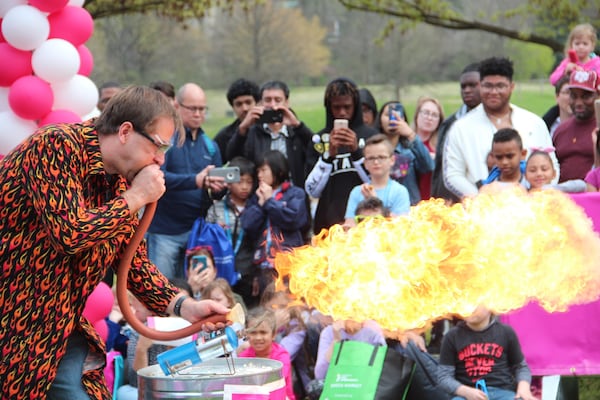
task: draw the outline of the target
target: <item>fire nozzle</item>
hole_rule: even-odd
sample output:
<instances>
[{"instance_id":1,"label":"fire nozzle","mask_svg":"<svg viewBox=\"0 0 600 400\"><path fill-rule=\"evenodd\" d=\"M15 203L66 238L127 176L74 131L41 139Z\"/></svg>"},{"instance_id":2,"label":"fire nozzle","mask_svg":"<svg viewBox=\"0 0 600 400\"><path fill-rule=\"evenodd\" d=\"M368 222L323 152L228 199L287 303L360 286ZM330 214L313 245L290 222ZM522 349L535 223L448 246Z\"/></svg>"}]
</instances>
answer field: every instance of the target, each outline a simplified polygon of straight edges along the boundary
<instances>
[{"instance_id":1,"label":"fire nozzle","mask_svg":"<svg viewBox=\"0 0 600 400\"><path fill-rule=\"evenodd\" d=\"M163 372L167 375L175 374L183 370L208 360L218 358L223 356L230 357L232 352L238 347L238 335L242 332L243 326L237 322L220 330L208 333L202 333L199 339L159 354L157 360ZM232 364L229 371L233 374L235 372Z\"/></svg>"}]
</instances>

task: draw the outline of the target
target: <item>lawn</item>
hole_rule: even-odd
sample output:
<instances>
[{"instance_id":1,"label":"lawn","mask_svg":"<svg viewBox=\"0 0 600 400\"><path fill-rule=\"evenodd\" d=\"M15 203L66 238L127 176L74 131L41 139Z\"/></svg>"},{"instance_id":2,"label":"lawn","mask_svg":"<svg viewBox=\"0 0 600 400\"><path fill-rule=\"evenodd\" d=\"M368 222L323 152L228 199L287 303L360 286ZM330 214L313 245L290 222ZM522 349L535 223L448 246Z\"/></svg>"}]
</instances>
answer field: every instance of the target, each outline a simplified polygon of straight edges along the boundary
<instances>
[{"instance_id":1,"label":"lawn","mask_svg":"<svg viewBox=\"0 0 600 400\"><path fill-rule=\"evenodd\" d=\"M393 86L380 85L368 87L372 92L380 105L389 100L401 99L410 117L414 116L417 99L421 96L426 95L437 98L443 105L446 117L454 112L461 104L458 84L451 82L442 82L402 88L398 96ZM324 126L325 114L323 102L324 87L291 87L290 104L301 120L314 131L318 131ZM548 82L517 82L511 100L515 104L531 111L541 116L554 104L554 89ZM234 117L225 96L225 90L206 90L210 110L203 128L210 136L214 136L220 128L230 123Z\"/></svg>"}]
</instances>

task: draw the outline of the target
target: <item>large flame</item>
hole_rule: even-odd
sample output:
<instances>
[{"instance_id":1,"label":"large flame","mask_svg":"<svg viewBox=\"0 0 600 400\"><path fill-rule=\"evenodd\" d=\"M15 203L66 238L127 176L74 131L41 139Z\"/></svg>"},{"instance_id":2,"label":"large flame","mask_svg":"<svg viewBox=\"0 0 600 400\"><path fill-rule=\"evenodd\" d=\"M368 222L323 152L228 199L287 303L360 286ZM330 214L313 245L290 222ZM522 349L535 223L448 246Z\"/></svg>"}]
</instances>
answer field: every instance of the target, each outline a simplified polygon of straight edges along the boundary
<instances>
[{"instance_id":1,"label":"large flame","mask_svg":"<svg viewBox=\"0 0 600 400\"><path fill-rule=\"evenodd\" d=\"M441 200L424 201L413 207L408 215L390 219L370 219L347 231L336 225L314 237L312 245L276 255L275 266L281 277L288 276L290 292L322 312L337 319L374 320L389 331L424 328L437 319L455 314L468 316L479 303L501 313L519 308L534 300L549 311L565 311L570 305L586 303L598 298L600 291L598 264L600 260L600 240L584 212L567 196L557 191L547 190L529 194L520 189L481 194L460 204L449 207Z\"/></svg>"}]
</instances>

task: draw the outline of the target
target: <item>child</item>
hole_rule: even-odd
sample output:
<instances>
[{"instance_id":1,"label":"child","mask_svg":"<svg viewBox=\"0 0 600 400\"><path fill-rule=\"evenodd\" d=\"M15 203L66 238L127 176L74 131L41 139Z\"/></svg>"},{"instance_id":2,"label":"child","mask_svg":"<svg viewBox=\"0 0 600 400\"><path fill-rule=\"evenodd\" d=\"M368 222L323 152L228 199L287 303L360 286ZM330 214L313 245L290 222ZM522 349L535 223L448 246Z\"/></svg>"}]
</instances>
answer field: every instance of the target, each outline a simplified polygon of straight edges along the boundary
<instances>
[{"instance_id":1,"label":"child","mask_svg":"<svg viewBox=\"0 0 600 400\"><path fill-rule=\"evenodd\" d=\"M575 26L571 31L568 37L565 48L565 57L553 72L550 77L551 84L555 85L560 78L564 76L569 76L573 70L593 70L600 74L600 58L593 53L597 39L596 31L592 25L587 23Z\"/></svg>"},{"instance_id":2,"label":"child","mask_svg":"<svg viewBox=\"0 0 600 400\"><path fill-rule=\"evenodd\" d=\"M270 261L273 256L273 250L287 249L303 245L304 239L301 230L308 218L308 212L306 206L306 196L303 189L292 185L289 179L289 166L286 157L280 152L275 149L264 152L263 161L257 168L258 188L253 196L249 200L246 208L241 217L242 227L247 234L258 239L259 246L255 250L254 264L256 265L270 268Z\"/></svg>"},{"instance_id":3,"label":"child","mask_svg":"<svg viewBox=\"0 0 600 400\"><path fill-rule=\"evenodd\" d=\"M240 170L240 182L228 184L228 191L222 200L215 201L207 212L206 221L210 223L217 223L222 226L231 242L235 257L235 268L240 278L233 288L234 291L242 296L246 304L250 304L253 278L252 274L255 243L242 229L240 217L254 188L255 167L253 162L243 157L234 157L227 166L233 167L237 166Z\"/></svg>"},{"instance_id":4,"label":"child","mask_svg":"<svg viewBox=\"0 0 600 400\"><path fill-rule=\"evenodd\" d=\"M493 135L492 148L490 153L495 163L495 165L490 172L488 178L482 181L482 185L486 185L495 182L499 182L503 185L518 185L524 183L525 159L527 152L523 147L523 143L520 135L515 129L509 128L502 128Z\"/></svg>"},{"instance_id":5,"label":"child","mask_svg":"<svg viewBox=\"0 0 600 400\"><path fill-rule=\"evenodd\" d=\"M287 400L295 400L291 372L291 363L289 354L283 347L274 341L276 330L276 323L273 311L262 308L255 308L249 313L246 325L246 334L249 340L250 347L239 353L238 357L256 357L273 359L282 362L283 366L282 372L285 380L285 388Z\"/></svg>"},{"instance_id":6,"label":"child","mask_svg":"<svg viewBox=\"0 0 600 400\"><path fill-rule=\"evenodd\" d=\"M213 300L229 308L234 308L232 307L239 303L242 307L246 315L247 313L247 309L241 296L233 292L231 287L225 278L217 278L211 282L201 290L201 298Z\"/></svg>"},{"instance_id":7,"label":"child","mask_svg":"<svg viewBox=\"0 0 600 400\"><path fill-rule=\"evenodd\" d=\"M559 184L552 184L552 180L556 177L556 172L548 151L555 151L552 149L546 149L547 151L537 149L533 149L526 163L525 178L529 185L529 190L533 191L545 189L556 189L564 192L575 193L586 191L586 182L579 179L566 181Z\"/></svg>"},{"instance_id":8,"label":"child","mask_svg":"<svg viewBox=\"0 0 600 400\"><path fill-rule=\"evenodd\" d=\"M357 205L361 200L370 197L377 197L381 199L385 207L389 209L392 216L408 213L410 206L410 201L407 189L402 185L390 178L390 172L394 162L392 145L384 134L376 134L368 139L363 150L365 163L365 167L370 174L370 183L356 186L353 188L348 199L344 226L355 226L354 216Z\"/></svg>"},{"instance_id":9,"label":"child","mask_svg":"<svg viewBox=\"0 0 600 400\"><path fill-rule=\"evenodd\" d=\"M448 394L457 396L452 400L464 399L471 400L513 400L517 398L524 400L535 400L530 388L531 374L523 355L517 335L511 327L501 323L493 317L491 311L483 306L478 306L472 315L466 318L456 326L450 329L443 339L440 353L439 384Z\"/></svg>"},{"instance_id":10,"label":"child","mask_svg":"<svg viewBox=\"0 0 600 400\"><path fill-rule=\"evenodd\" d=\"M390 177L405 186L409 193L411 205L417 204L421 199L421 194L419 188L419 180L422 175L429 173L434 169L434 162L428 149L416 133L408 125L405 112L398 109L403 106L397 102L393 101L384 104L378 116L378 122L379 128L388 138L394 149L394 164L391 170Z\"/></svg>"},{"instance_id":11,"label":"child","mask_svg":"<svg viewBox=\"0 0 600 400\"><path fill-rule=\"evenodd\" d=\"M192 289L192 294L195 299L200 299L202 289L217 278L217 270L215 266L212 250L209 246L198 246L186 251L186 269L187 281ZM206 264L197 262L195 256L205 256Z\"/></svg>"}]
</instances>

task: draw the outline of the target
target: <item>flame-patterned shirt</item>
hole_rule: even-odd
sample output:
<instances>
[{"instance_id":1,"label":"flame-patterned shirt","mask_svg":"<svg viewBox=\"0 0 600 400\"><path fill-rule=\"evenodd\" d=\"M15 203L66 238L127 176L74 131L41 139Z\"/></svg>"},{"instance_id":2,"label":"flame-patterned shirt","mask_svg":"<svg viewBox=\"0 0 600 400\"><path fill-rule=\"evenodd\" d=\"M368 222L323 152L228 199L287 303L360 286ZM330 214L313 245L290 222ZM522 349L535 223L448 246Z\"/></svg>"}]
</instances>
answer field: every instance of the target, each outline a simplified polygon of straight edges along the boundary
<instances>
[{"instance_id":1,"label":"flame-patterned shirt","mask_svg":"<svg viewBox=\"0 0 600 400\"><path fill-rule=\"evenodd\" d=\"M111 399L102 372L105 346L89 321L81 316L86 300L110 268L115 268L138 223L137 215L131 213L122 194L128 186L124 177L106 175L93 120L80 124L61 124L40 129L0 161L0 264L3 268L0 283L0 394L2 399L44 399L56 375L58 363L65 354L68 336L75 331L81 331L89 343L89 355L98 355L99 363L84 371L82 382L90 397L96 399ZM141 244L133 259L128 282L129 289L150 309L158 313L164 313L170 301L177 292L147 259L145 244Z\"/></svg>"}]
</instances>

